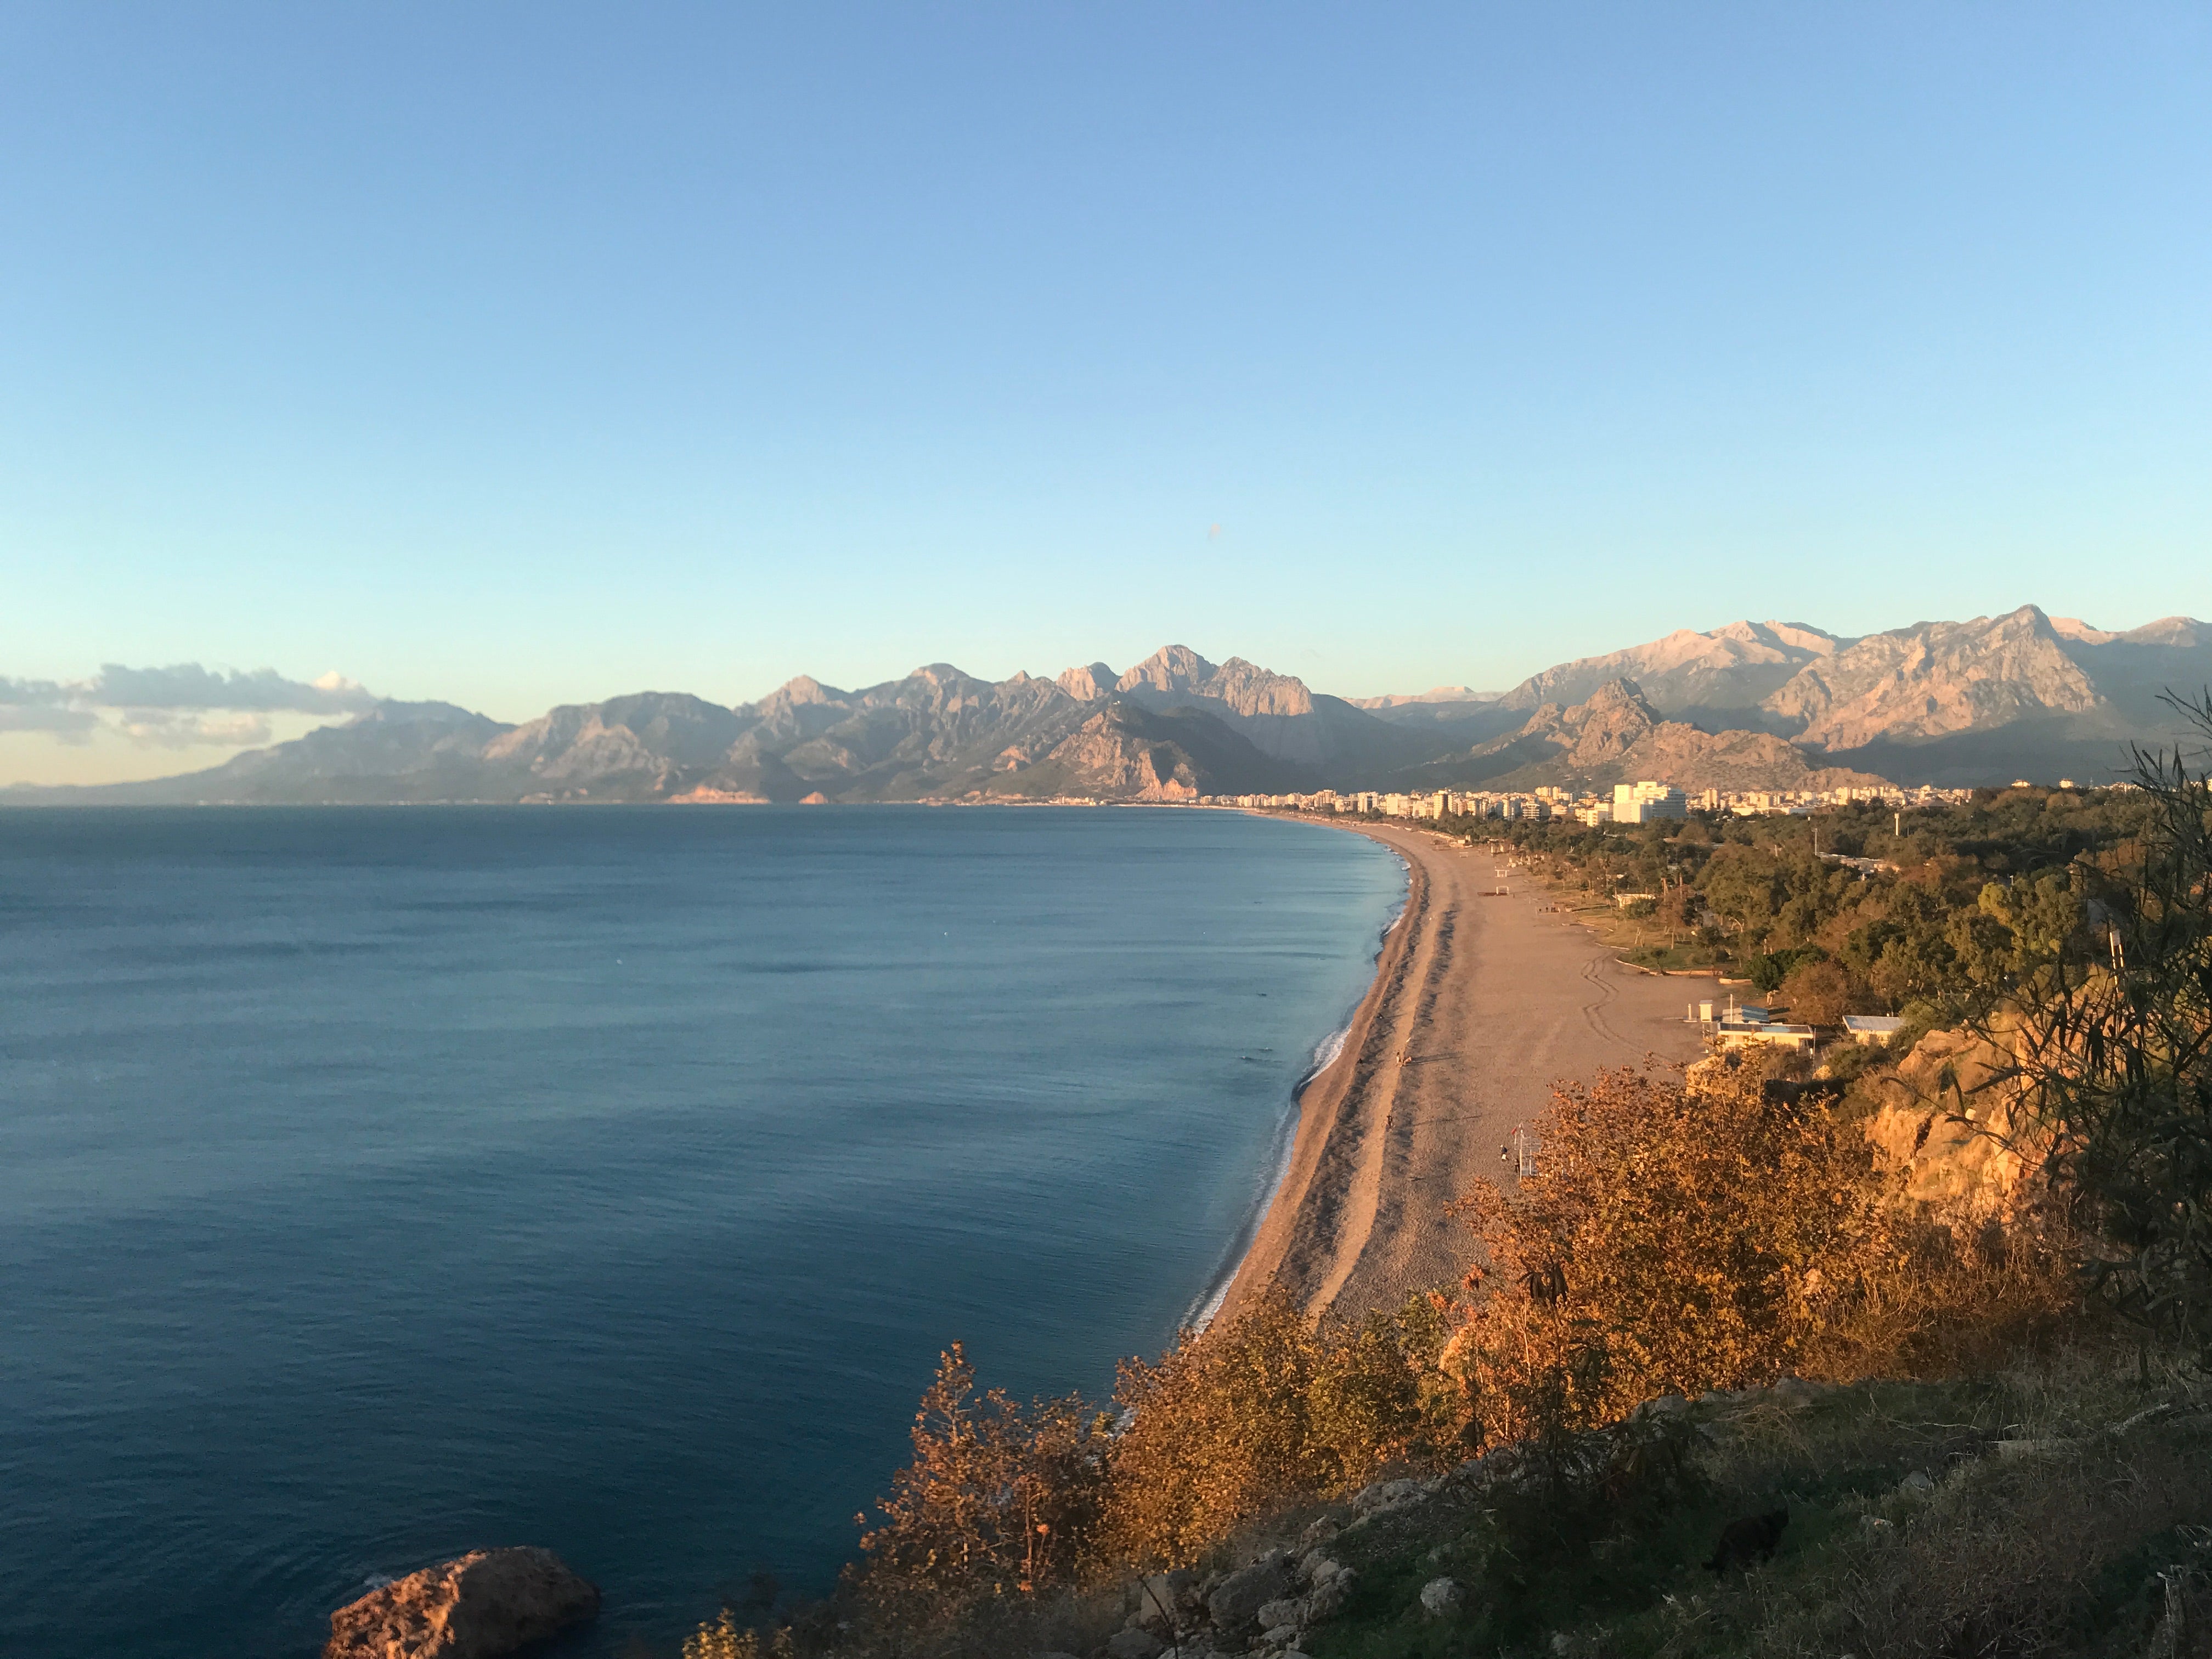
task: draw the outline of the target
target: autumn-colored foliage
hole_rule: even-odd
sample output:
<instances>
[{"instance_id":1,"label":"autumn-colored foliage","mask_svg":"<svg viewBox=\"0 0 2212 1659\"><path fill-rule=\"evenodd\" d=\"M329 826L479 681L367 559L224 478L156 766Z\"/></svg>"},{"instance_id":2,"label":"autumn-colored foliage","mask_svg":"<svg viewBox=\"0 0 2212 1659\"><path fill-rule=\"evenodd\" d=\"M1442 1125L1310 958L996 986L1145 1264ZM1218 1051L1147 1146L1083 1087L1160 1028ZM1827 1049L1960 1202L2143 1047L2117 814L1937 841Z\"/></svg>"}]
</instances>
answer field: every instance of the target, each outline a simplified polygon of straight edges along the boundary
<instances>
[{"instance_id":1,"label":"autumn-colored foliage","mask_svg":"<svg viewBox=\"0 0 2212 1659\"><path fill-rule=\"evenodd\" d=\"M938 1373L921 1399L911 1434L915 1460L894 1477L891 1494L881 1502L882 1522L860 1540L868 1561L866 1583L874 1599L914 1609L954 1603L977 1595L1025 1592L1073 1578L1085 1559L1104 1482L1103 1442L1093 1415L1073 1395L1020 1405L998 1389L977 1395L974 1369L957 1342L942 1358Z\"/></svg>"},{"instance_id":2,"label":"autumn-colored foliage","mask_svg":"<svg viewBox=\"0 0 2212 1659\"><path fill-rule=\"evenodd\" d=\"M1780 988L1792 1020L1817 1026L1832 1026L1839 1024L1850 1007L1851 988L1850 978L1841 964L1824 959L1807 962L1791 969Z\"/></svg>"},{"instance_id":3,"label":"autumn-colored foliage","mask_svg":"<svg viewBox=\"0 0 2212 1659\"><path fill-rule=\"evenodd\" d=\"M1694 1081L1623 1070L1559 1091L1536 1127L1542 1147L1535 1170L1508 1192L1486 1182L1459 1206L1477 1235L1485 1263L1471 1274L1468 1317L1443 1357L1443 1370L1465 1384L1474 1419L1468 1435L1487 1445L1555 1435L1615 1419L1646 1398L1769 1383L1785 1372L1838 1380L1881 1374L1936 1375L2036 1338L2063 1321L2078 1304L2065 1240L2032 1215L2007 1228L1961 1229L1905 1201L1899 1173L1881 1168L1860 1125L1826 1091L1768 1087L1756 1065L1700 1066Z\"/></svg>"},{"instance_id":4,"label":"autumn-colored foliage","mask_svg":"<svg viewBox=\"0 0 2212 1659\"><path fill-rule=\"evenodd\" d=\"M1536 1170L1508 1192L1486 1182L1461 1206L1487 1259L1471 1316L1444 1357L1446 1368L1467 1383L1485 1443L1503 1443L1610 1421L1655 1394L1744 1387L1801 1364L1888 1239L1881 1182L1863 1135L1814 1098L1769 1102L1749 1066L1694 1091L1674 1078L1622 1071L1559 1090L1537 1127L1542 1146Z\"/></svg>"},{"instance_id":5,"label":"autumn-colored foliage","mask_svg":"<svg viewBox=\"0 0 2212 1659\"><path fill-rule=\"evenodd\" d=\"M1396 1313L1314 1320L1287 1294L1269 1288L1204 1331L1185 1331L1158 1359L1124 1361L1109 1412L1071 1396L1020 1403L978 1384L963 1349L949 1349L915 1415L913 1462L895 1476L854 1585L894 1630L960 1620L1199 1559L1243 1528L1305 1503L1341 1497L1385 1474L1443 1470L1487 1446L1552 1441L1620 1419L1650 1396L1765 1383L1790 1370L1813 1378L1941 1373L1993 1358L2065 1318L2077 1303L2064 1242L2023 1215L2012 1226L1958 1229L1911 1205L1833 1087L1769 1086L1756 1060L1720 1058L1680 1075L1622 1071L1559 1090L1538 1122L1535 1168L1507 1189L1485 1182L1459 1206L1480 1264L1455 1291L1416 1297ZM746 1659L744 1632L708 1626L694 1659Z\"/></svg>"},{"instance_id":6,"label":"autumn-colored foliage","mask_svg":"<svg viewBox=\"0 0 2212 1659\"><path fill-rule=\"evenodd\" d=\"M1155 1364L1130 1359L1121 1368L1115 1400L1132 1417L1114 1446L1106 1535L1121 1559L1148 1565L1186 1565L1238 1525L1287 1503L1351 1492L1391 1465L1435 1462L1440 1441L1455 1434L1462 1413L1434 1363L1444 1337L1443 1315L1433 1301L1418 1297L1397 1316L1376 1315L1360 1323L1310 1321L1289 1297L1272 1289L1255 1297L1237 1315L1204 1334L1188 1333Z\"/></svg>"}]
</instances>

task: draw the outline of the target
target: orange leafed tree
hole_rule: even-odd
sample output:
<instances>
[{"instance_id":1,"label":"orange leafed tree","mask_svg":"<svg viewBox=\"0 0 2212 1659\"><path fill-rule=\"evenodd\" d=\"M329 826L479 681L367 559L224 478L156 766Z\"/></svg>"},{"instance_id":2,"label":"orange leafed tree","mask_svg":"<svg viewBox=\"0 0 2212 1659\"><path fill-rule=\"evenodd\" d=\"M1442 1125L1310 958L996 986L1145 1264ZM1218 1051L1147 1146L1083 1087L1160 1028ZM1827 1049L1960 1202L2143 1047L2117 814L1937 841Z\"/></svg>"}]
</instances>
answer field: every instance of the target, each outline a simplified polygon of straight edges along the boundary
<instances>
[{"instance_id":1,"label":"orange leafed tree","mask_svg":"<svg viewBox=\"0 0 2212 1659\"><path fill-rule=\"evenodd\" d=\"M869 1590L879 1600L918 1607L951 1604L981 1595L1023 1593L1072 1577L1085 1556L1103 1486L1103 1472L1090 1418L1075 1395L1020 1405L999 1389L978 1395L974 1369L957 1342L942 1356L936 1378L922 1396L910 1435L915 1459L893 1479L891 1494L880 1503L881 1523L862 1537Z\"/></svg>"},{"instance_id":2,"label":"orange leafed tree","mask_svg":"<svg viewBox=\"0 0 2212 1659\"><path fill-rule=\"evenodd\" d=\"M1486 1261L1469 1316L1445 1353L1445 1367L1467 1385L1486 1444L1534 1437L1612 1420L1656 1393L1747 1386L1805 1363L1867 1273L1895 1251L1883 1186L1863 1133L1817 1100L1767 1101L1748 1068L1694 1089L1673 1078L1622 1070L1559 1090L1538 1124L1538 1168L1509 1191L1486 1181L1458 1206L1478 1236Z\"/></svg>"}]
</instances>

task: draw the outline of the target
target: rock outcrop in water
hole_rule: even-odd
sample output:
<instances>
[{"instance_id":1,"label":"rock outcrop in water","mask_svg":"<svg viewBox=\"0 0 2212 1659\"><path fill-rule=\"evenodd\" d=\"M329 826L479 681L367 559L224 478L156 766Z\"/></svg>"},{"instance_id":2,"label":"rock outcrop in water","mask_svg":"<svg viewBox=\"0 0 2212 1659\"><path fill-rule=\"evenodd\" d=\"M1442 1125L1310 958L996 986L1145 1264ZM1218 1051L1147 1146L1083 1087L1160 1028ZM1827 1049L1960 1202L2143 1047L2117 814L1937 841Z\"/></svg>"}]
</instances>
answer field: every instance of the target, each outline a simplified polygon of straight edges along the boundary
<instances>
[{"instance_id":1,"label":"rock outcrop in water","mask_svg":"<svg viewBox=\"0 0 2212 1659\"><path fill-rule=\"evenodd\" d=\"M599 1589L576 1575L550 1551L531 1547L477 1551L409 1575L335 1612L323 1659L496 1659L596 1615L601 1601Z\"/></svg>"}]
</instances>

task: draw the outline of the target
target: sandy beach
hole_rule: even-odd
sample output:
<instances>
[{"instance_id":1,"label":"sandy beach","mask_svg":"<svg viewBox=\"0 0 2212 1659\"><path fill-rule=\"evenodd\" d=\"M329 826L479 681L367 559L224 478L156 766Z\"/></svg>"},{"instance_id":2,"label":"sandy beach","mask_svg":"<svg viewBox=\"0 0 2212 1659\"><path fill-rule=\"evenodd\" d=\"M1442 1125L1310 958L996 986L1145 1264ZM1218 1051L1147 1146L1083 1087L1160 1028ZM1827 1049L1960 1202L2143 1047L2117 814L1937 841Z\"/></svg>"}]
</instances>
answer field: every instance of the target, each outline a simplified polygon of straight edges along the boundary
<instances>
[{"instance_id":1,"label":"sandy beach","mask_svg":"<svg viewBox=\"0 0 2212 1659\"><path fill-rule=\"evenodd\" d=\"M1290 1166L1231 1288L1227 1307L1272 1277L1310 1306L1353 1314L1398 1304L1409 1291L1455 1283L1471 1259L1466 1228L1442 1212L1480 1176L1507 1176L1500 1146L1547 1105L1553 1082L1645 1060L1692 1059L1700 1051L1697 1030L1683 1023L1684 1004L1711 992L1712 981L1650 975L1622 964L1501 858L1408 826L1346 825L1397 849L1412 866L1407 908L1384 942L1376 978L1334 1061L1304 1089Z\"/></svg>"}]
</instances>

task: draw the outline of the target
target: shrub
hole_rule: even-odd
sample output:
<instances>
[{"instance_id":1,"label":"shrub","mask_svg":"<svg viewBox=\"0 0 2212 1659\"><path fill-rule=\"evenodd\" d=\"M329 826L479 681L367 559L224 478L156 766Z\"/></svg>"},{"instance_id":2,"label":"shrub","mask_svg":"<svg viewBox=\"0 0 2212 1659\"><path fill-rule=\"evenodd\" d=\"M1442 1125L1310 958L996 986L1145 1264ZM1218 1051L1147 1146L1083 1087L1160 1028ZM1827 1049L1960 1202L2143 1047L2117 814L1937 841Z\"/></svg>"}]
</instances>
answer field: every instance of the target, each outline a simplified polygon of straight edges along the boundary
<instances>
[{"instance_id":1,"label":"shrub","mask_svg":"<svg viewBox=\"0 0 2212 1659\"><path fill-rule=\"evenodd\" d=\"M915 1613L946 1607L981 1594L1025 1593L1075 1577L1086 1561L1103 1480L1103 1437L1077 1395L1036 1401L1024 1408L997 1389L977 1396L974 1370L958 1343L941 1356L939 1371L920 1402L911 1435L915 1461L893 1477L891 1495L878 1504L883 1522L860 1540L868 1563L865 1580L873 1599Z\"/></svg>"},{"instance_id":2,"label":"shrub","mask_svg":"<svg viewBox=\"0 0 2212 1659\"><path fill-rule=\"evenodd\" d=\"M1780 988L1793 1020L1817 1026L1838 1025L1850 1006L1851 986L1847 972L1838 964L1827 959L1805 961L1792 969Z\"/></svg>"},{"instance_id":3,"label":"shrub","mask_svg":"<svg viewBox=\"0 0 2212 1659\"><path fill-rule=\"evenodd\" d=\"M1236 1315L1202 1333L1188 1333L1155 1364L1132 1358L1122 1365L1115 1400L1130 1416L1113 1448L1108 1535L1120 1559L1144 1565L1186 1565L1244 1522L1293 1503L1346 1493L1395 1464L1434 1464L1457 1440L1465 1416L1459 1393L1436 1367L1447 1333L1437 1301L1418 1297L1397 1315L1376 1314L1362 1322L1311 1322L1287 1295L1270 1286Z\"/></svg>"},{"instance_id":4,"label":"shrub","mask_svg":"<svg viewBox=\"0 0 2212 1659\"><path fill-rule=\"evenodd\" d=\"M1489 1263L1486 1287L1444 1362L1467 1382L1486 1444L1577 1431L1613 1419L1654 1394L1735 1388L1771 1378L1802 1358L1837 1297L1852 1285L1885 1233L1881 1182L1863 1135L1813 1097L1769 1103L1753 1068L1744 1066L1693 1091L1675 1079L1623 1070L1558 1091L1539 1124L1539 1170L1507 1192L1486 1181L1461 1204Z\"/></svg>"}]
</instances>

